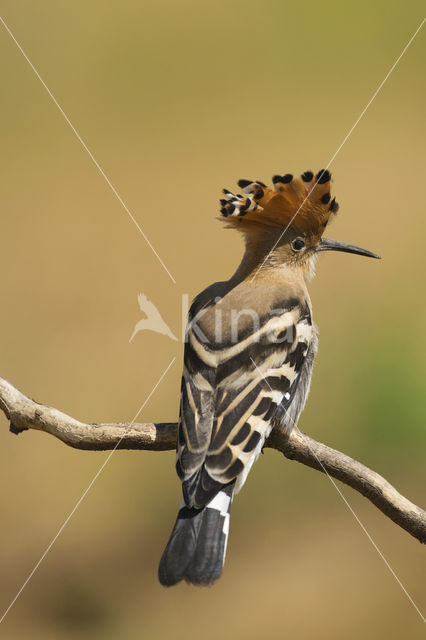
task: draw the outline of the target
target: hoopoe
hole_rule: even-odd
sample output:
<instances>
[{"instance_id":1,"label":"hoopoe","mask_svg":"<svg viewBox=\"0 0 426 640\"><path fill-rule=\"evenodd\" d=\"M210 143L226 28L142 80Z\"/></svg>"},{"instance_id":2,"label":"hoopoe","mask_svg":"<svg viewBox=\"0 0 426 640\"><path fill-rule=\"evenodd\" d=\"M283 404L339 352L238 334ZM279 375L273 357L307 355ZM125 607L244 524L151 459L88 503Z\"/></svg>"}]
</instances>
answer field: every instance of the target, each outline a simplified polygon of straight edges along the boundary
<instances>
[{"instance_id":1,"label":"hoopoe","mask_svg":"<svg viewBox=\"0 0 426 640\"><path fill-rule=\"evenodd\" d=\"M326 169L317 174L307 171L297 178L290 174L273 176L274 190L259 181L240 180L238 184L244 194L235 195L226 189L221 203L221 213L228 226L244 234L245 252L241 263L229 281L214 283L196 297L189 312L183 368L176 468L182 483L183 499L172 533L159 565L159 581L167 587L184 580L195 585L211 585L220 577L224 563L233 495L242 487L272 428L290 429L296 425L307 398L318 341L307 284L313 276L318 253L327 250L347 252L375 258L380 257L359 247L323 238L325 228L339 208L330 191L331 175Z\"/></svg>"}]
</instances>

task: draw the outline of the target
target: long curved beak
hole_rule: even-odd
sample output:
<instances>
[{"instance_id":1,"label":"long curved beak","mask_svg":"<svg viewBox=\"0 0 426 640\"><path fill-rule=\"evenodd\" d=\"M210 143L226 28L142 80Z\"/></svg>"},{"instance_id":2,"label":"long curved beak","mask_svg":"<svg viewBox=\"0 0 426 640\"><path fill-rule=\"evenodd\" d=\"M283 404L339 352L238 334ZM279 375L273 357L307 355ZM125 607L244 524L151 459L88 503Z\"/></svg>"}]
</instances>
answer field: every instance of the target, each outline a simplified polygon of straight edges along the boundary
<instances>
[{"instance_id":1,"label":"long curved beak","mask_svg":"<svg viewBox=\"0 0 426 640\"><path fill-rule=\"evenodd\" d=\"M380 259L380 256L360 247L329 239L323 238L318 245L316 250L317 252L330 250L333 251L337 251L355 254L373 258Z\"/></svg>"}]
</instances>

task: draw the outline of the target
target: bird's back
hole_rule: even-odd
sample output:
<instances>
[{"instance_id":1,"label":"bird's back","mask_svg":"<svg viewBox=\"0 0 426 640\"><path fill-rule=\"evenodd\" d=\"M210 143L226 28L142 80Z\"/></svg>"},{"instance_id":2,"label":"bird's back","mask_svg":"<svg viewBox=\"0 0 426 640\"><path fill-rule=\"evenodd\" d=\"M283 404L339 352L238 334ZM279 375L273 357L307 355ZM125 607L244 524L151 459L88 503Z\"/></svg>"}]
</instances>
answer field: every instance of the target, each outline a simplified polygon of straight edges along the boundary
<instances>
[{"instance_id":1,"label":"bird's back","mask_svg":"<svg viewBox=\"0 0 426 640\"><path fill-rule=\"evenodd\" d=\"M177 469L182 480L185 500L189 506L203 507L223 485L234 480L241 486L272 427L274 417L277 413L285 415L292 403L299 408L293 415L300 413L308 388L306 381L311 372L303 366L314 339L309 298L303 284L281 273L261 284L247 280L237 283L217 283L209 287L196 298L191 308L185 350L185 362L182 386L181 414ZM302 372L304 383L301 388L303 399L297 390Z\"/></svg>"}]
</instances>

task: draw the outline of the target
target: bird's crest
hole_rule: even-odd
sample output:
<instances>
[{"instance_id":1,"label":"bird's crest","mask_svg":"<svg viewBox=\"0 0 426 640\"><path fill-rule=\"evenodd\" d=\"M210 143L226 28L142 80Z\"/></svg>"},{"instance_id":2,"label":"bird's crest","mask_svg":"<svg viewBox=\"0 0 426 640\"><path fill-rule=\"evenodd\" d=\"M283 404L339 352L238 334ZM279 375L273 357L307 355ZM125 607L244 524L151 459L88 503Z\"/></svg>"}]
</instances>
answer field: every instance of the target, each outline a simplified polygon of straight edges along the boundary
<instances>
[{"instance_id":1,"label":"bird's crest","mask_svg":"<svg viewBox=\"0 0 426 640\"><path fill-rule=\"evenodd\" d=\"M320 238L326 226L332 217L337 213L338 205L335 199L331 197L330 189L331 175L328 170L322 169L315 175L310 171L306 171L299 177L295 177L291 174L275 175L272 179L274 190L268 187L261 181L239 180L238 185L242 190L244 195L235 195L224 188L224 197L221 201L221 214L226 220L229 226L244 232L256 231L261 226L283 228L290 227L298 233Z\"/></svg>"}]
</instances>

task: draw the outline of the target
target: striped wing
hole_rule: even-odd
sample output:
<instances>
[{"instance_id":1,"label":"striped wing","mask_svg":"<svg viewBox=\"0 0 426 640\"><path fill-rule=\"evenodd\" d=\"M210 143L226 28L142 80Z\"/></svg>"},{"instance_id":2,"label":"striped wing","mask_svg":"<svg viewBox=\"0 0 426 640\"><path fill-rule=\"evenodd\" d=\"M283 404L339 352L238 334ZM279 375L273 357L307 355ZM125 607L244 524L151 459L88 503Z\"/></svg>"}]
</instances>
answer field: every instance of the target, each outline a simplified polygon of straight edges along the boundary
<instances>
[{"instance_id":1,"label":"striped wing","mask_svg":"<svg viewBox=\"0 0 426 640\"><path fill-rule=\"evenodd\" d=\"M277 316L262 318L259 329L243 337L235 344L204 344L189 327L185 355L185 363L182 381L177 467L183 486L184 499L188 506L200 508L206 505L223 486L237 478L237 488L242 486L272 427L272 418L278 407L285 410L291 403L308 350L312 334L311 318L307 306L303 311L297 306Z\"/></svg>"}]
</instances>

